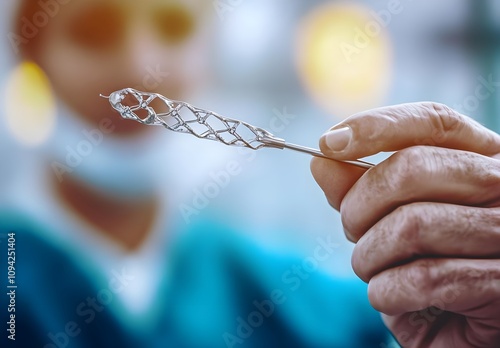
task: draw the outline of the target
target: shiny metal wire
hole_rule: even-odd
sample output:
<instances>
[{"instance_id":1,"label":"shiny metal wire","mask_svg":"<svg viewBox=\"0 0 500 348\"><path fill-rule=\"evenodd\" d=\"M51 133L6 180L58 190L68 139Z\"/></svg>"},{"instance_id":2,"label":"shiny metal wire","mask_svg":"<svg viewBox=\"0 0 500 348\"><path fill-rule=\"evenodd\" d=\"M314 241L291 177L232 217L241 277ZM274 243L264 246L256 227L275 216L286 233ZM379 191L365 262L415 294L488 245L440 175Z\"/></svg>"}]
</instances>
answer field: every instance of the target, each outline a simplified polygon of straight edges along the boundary
<instances>
[{"instance_id":1,"label":"shiny metal wire","mask_svg":"<svg viewBox=\"0 0 500 348\"><path fill-rule=\"evenodd\" d=\"M266 130L235 119L224 117L214 112L199 108L182 101L171 100L160 94L140 91L131 88L127 88L112 93L108 96L101 96L109 99L110 104L125 119L131 119L146 125L160 125L172 131L190 134L198 138L217 141L230 146L246 147L255 150L265 147L282 149L286 148L319 157L328 158L319 150L299 145L288 143L283 139L276 137ZM373 167L372 163L357 160L355 161L341 161L366 169Z\"/></svg>"}]
</instances>

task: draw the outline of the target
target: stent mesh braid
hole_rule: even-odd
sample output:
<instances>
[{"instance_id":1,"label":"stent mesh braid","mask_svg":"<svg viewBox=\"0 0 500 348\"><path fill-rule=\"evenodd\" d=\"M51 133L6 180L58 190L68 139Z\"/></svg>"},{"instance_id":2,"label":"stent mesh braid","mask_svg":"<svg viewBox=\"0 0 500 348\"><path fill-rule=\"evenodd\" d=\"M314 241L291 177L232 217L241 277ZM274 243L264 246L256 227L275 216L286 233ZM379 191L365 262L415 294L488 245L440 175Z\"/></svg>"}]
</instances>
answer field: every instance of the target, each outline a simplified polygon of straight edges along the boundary
<instances>
[{"instance_id":1,"label":"stent mesh braid","mask_svg":"<svg viewBox=\"0 0 500 348\"><path fill-rule=\"evenodd\" d=\"M269 132L239 120L223 117L214 112L195 107L185 102L171 100L157 93L142 92L131 88L127 88L112 93L108 96L100 95L108 99L113 108L125 119L130 119L146 125L160 125L172 131L190 134L202 139L208 139L232 146L246 147L255 150L264 147L269 147L281 149L285 148L319 157L331 159L323 154L320 150L287 142L283 139L275 137ZM374 164L358 160L343 161L344 162L366 169L372 168Z\"/></svg>"},{"instance_id":2,"label":"stent mesh braid","mask_svg":"<svg viewBox=\"0 0 500 348\"><path fill-rule=\"evenodd\" d=\"M191 134L199 138L212 140L221 142L227 145L245 147L255 150L267 145L261 139L272 138L272 133L239 120L223 117L213 112L195 107L185 102L171 100L159 94L138 91L134 89L128 88L117 92L121 95L110 96L111 101L113 97L121 99L114 107L118 110L123 118L133 119L147 125L161 125L172 131ZM127 96L127 105L121 104ZM155 106L151 105L156 99ZM158 101L162 103L157 107ZM144 117L140 116L147 113Z\"/></svg>"}]
</instances>

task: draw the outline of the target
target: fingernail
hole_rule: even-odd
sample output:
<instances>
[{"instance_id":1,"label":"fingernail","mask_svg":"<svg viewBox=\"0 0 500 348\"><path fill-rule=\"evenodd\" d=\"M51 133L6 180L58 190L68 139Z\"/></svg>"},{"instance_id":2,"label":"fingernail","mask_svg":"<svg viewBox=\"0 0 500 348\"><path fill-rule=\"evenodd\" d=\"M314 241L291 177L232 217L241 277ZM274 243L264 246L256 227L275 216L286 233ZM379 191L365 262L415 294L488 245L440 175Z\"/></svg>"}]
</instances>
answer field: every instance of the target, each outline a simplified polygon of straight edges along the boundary
<instances>
[{"instance_id":1,"label":"fingernail","mask_svg":"<svg viewBox=\"0 0 500 348\"><path fill-rule=\"evenodd\" d=\"M324 140L326 145L331 151L338 152L343 151L349 144L352 137L352 131L350 127L343 127L341 128L332 130L328 132L324 136Z\"/></svg>"}]
</instances>

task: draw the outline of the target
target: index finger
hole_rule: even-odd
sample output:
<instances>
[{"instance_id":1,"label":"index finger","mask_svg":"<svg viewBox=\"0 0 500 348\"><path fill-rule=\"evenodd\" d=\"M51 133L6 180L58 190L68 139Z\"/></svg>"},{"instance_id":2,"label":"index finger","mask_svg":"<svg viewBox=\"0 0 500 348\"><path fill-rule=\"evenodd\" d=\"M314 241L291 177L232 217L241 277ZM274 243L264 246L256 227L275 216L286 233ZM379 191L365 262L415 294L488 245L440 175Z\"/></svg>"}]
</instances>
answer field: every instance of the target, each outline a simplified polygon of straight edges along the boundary
<instances>
[{"instance_id":1,"label":"index finger","mask_svg":"<svg viewBox=\"0 0 500 348\"><path fill-rule=\"evenodd\" d=\"M468 151L490 156L500 153L500 136L470 118L463 115L442 104L427 102L421 102L385 107L358 113L348 118L321 137L320 146L322 152L333 159L344 160L361 158L385 151L395 151L417 145L428 145Z\"/></svg>"}]
</instances>

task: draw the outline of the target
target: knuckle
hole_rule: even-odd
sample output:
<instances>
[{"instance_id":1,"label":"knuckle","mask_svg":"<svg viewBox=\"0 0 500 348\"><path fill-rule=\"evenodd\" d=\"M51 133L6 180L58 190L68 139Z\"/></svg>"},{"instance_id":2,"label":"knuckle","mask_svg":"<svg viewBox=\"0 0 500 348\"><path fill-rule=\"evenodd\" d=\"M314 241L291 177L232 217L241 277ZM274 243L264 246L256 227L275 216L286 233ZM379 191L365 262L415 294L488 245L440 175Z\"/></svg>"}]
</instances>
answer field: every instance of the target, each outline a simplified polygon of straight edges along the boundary
<instances>
[{"instance_id":1,"label":"knuckle","mask_svg":"<svg viewBox=\"0 0 500 348\"><path fill-rule=\"evenodd\" d=\"M355 224L351 221L349 209L347 207L348 205L344 203L346 201L344 200L343 200L340 206L340 210L341 222L344 229L344 231L349 231L353 230ZM349 234L346 234L346 237L353 242L354 242Z\"/></svg>"},{"instance_id":2,"label":"knuckle","mask_svg":"<svg viewBox=\"0 0 500 348\"><path fill-rule=\"evenodd\" d=\"M498 240L498 243L494 243L500 247L500 208L496 207L498 208L485 209L481 209L480 211L483 215L481 217L480 221L484 223L485 221L487 224L487 226L491 232L492 236L496 239L493 240Z\"/></svg>"},{"instance_id":3,"label":"knuckle","mask_svg":"<svg viewBox=\"0 0 500 348\"><path fill-rule=\"evenodd\" d=\"M444 141L449 133L458 131L466 122L465 117L460 114L446 105L440 103L430 102L424 104L425 108L430 110L429 114L432 125L435 130L435 135Z\"/></svg>"},{"instance_id":4,"label":"knuckle","mask_svg":"<svg viewBox=\"0 0 500 348\"><path fill-rule=\"evenodd\" d=\"M408 198L411 199L411 195L415 193L422 184L428 180L436 176L442 175L445 169L448 168L452 160L448 154L444 153L442 149L428 146L414 146L402 150L396 153L390 158L391 162L391 166L390 170L391 174L390 179L392 183L393 189L401 190L409 195Z\"/></svg>"},{"instance_id":5,"label":"knuckle","mask_svg":"<svg viewBox=\"0 0 500 348\"><path fill-rule=\"evenodd\" d=\"M404 149L394 154L390 159L391 171L391 175L385 177L385 184L394 190L405 190L411 183L415 182L421 174L421 170L424 166L426 160L423 147L417 146ZM415 170L415 168L421 169L419 170Z\"/></svg>"},{"instance_id":6,"label":"knuckle","mask_svg":"<svg viewBox=\"0 0 500 348\"><path fill-rule=\"evenodd\" d=\"M395 226L397 226L397 238L404 241L404 247L410 250L412 255L417 255L420 247L420 240L421 242L420 234L423 228L422 228L425 223L425 218L426 214L423 213L419 203L415 203L413 204L400 206L393 212L396 217Z\"/></svg>"},{"instance_id":7,"label":"knuckle","mask_svg":"<svg viewBox=\"0 0 500 348\"><path fill-rule=\"evenodd\" d=\"M466 265L455 271L449 282L460 289L477 288L482 288L482 290L486 291L491 288L492 284L498 283L500 280L500 269L490 263L480 266L477 265L471 262L469 265Z\"/></svg>"},{"instance_id":8,"label":"knuckle","mask_svg":"<svg viewBox=\"0 0 500 348\"><path fill-rule=\"evenodd\" d=\"M381 303L381 297L379 293L380 292L380 288L379 284L378 279L374 278L368 284L367 294L370 303L373 308L378 311L383 312L383 307Z\"/></svg>"},{"instance_id":9,"label":"knuckle","mask_svg":"<svg viewBox=\"0 0 500 348\"><path fill-rule=\"evenodd\" d=\"M368 275L364 268L364 265L362 261L363 259L363 253L358 250L360 249L356 246L353 251L352 255L351 256L351 265L354 272L359 278L365 281L368 277L367 278Z\"/></svg>"},{"instance_id":10,"label":"knuckle","mask_svg":"<svg viewBox=\"0 0 500 348\"><path fill-rule=\"evenodd\" d=\"M368 282L375 274L372 263L367 263L366 261L371 251L371 250L364 247L359 243L355 247L351 256L351 265L356 275L363 281Z\"/></svg>"},{"instance_id":11,"label":"knuckle","mask_svg":"<svg viewBox=\"0 0 500 348\"><path fill-rule=\"evenodd\" d=\"M442 281L439 276L438 271L438 266L436 261L431 259L419 259L419 260L412 262L406 272L405 271L406 283L408 284L419 293L426 297L432 296L432 294Z\"/></svg>"},{"instance_id":12,"label":"knuckle","mask_svg":"<svg viewBox=\"0 0 500 348\"><path fill-rule=\"evenodd\" d=\"M492 204L497 206L500 201L500 195L498 194L500 191L500 161L487 159L486 161L483 161L484 166L481 170L482 174L480 178L482 182L481 185L486 191L490 193L485 195L485 197L490 198ZM476 170L481 166L476 166L474 169ZM493 196L489 195L493 194Z\"/></svg>"},{"instance_id":13,"label":"knuckle","mask_svg":"<svg viewBox=\"0 0 500 348\"><path fill-rule=\"evenodd\" d=\"M481 134L481 138L479 141L482 146L480 148L481 153L488 154L496 154L500 148L500 138L496 133L488 131L478 123L471 118L460 113L444 104L432 102L427 102L422 105L424 112L429 117L429 121L433 128L432 141L437 144L445 142L451 138L455 138L459 136L466 138L470 135L475 134Z\"/></svg>"}]
</instances>

